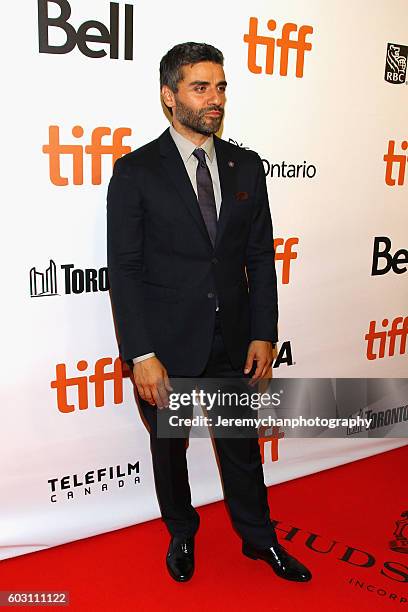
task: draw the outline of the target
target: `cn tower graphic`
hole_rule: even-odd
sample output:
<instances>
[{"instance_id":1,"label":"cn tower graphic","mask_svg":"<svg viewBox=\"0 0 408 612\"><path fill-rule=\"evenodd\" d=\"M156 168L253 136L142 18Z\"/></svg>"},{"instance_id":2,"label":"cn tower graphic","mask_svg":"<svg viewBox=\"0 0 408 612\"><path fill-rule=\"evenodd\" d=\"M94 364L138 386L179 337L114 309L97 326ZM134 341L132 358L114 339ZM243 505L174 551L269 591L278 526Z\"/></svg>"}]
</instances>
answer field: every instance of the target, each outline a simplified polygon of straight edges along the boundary
<instances>
[{"instance_id":1,"label":"cn tower graphic","mask_svg":"<svg viewBox=\"0 0 408 612\"><path fill-rule=\"evenodd\" d=\"M35 267L30 268L30 291L31 297L40 297L57 295L56 263L50 259L49 267L43 272L37 272Z\"/></svg>"}]
</instances>

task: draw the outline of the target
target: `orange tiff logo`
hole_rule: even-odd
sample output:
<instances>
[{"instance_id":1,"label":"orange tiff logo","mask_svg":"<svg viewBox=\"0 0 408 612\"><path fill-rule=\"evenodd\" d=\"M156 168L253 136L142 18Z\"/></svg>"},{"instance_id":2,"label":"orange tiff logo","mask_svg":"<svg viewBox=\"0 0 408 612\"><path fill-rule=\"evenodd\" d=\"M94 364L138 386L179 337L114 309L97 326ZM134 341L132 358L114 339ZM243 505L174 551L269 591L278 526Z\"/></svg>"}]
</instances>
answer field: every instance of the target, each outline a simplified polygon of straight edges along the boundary
<instances>
[{"instance_id":1,"label":"orange tiff logo","mask_svg":"<svg viewBox=\"0 0 408 612\"><path fill-rule=\"evenodd\" d=\"M299 244L299 239L296 237L292 237L285 240L282 238L274 238L275 260L278 261L282 261L282 273L281 280L282 284L289 284L290 276L291 261L297 258L298 254L292 250L292 246Z\"/></svg>"},{"instance_id":2,"label":"orange tiff logo","mask_svg":"<svg viewBox=\"0 0 408 612\"><path fill-rule=\"evenodd\" d=\"M408 321L408 316L398 316L390 322L387 318L383 319L381 323L383 330L377 331L377 325L375 320L370 321L369 330L364 337L367 342L366 356L368 360L374 360L378 358L384 358L386 354L390 357L394 356L396 350L397 338L399 338L399 354L402 355L406 353L407 349Z\"/></svg>"},{"instance_id":3,"label":"orange tiff logo","mask_svg":"<svg viewBox=\"0 0 408 612\"><path fill-rule=\"evenodd\" d=\"M383 158L386 164L385 179L386 184L390 186L395 186L396 182L396 178L393 174L394 169L397 169L397 183L399 186L404 185L405 180L406 168L408 161L408 157L405 153L395 154L395 140L390 140L388 143L388 150ZM400 146L402 151L406 152L408 148L408 141L403 140Z\"/></svg>"},{"instance_id":4,"label":"orange tiff logo","mask_svg":"<svg viewBox=\"0 0 408 612\"><path fill-rule=\"evenodd\" d=\"M92 131L90 144L61 144L59 126L53 125L49 127L49 142L42 147L42 151L49 156L49 174L51 182L58 186L65 186L69 184L69 179L61 175L61 156L70 156L72 160L72 184L81 186L84 182L84 154L89 155L91 160L91 185L100 185L102 181L102 156L112 156L112 167L118 158L131 151L131 146L123 144L123 138L132 134L131 129L122 127L112 130L108 127L97 127ZM84 135L84 129L79 125L72 127L72 134L74 138L79 139ZM102 138L110 135L110 143L102 143Z\"/></svg>"},{"instance_id":5,"label":"orange tiff logo","mask_svg":"<svg viewBox=\"0 0 408 612\"><path fill-rule=\"evenodd\" d=\"M258 74L262 73L262 66L258 65L257 60L257 51L260 46L266 47L266 53L264 69L265 74L273 74L275 61L275 48L280 47L280 59L279 74L286 77L288 73L289 53L290 49L296 52L296 67L295 71L296 77L303 78L304 66L305 52L312 50L312 44L306 41L306 37L313 32L313 27L308 25L301 25L298 31L297 25L293 23L284 23L282 30L281 37L276 39L272 36L258 35L258 19L255 17L250 17L249 24L249 32L243 36L244 42L248 44L248 69L253 73ZM272 32L276 29L277 22L271 18L267 23L268 30ZM291 38L291 33L297 33L297 37Z\"/></svg>"},{"instance_id":6,"label":"orange tiff logo","mask_svg":"<svg viewBox=\"0 0 408 612\"><path fill-rule=\"evenodd\" d=\"M63 413L71 413L77 408L82 411L89 408L89 382L93 388L93 398L95 407L103 407L105 403L105 387L106 383L110 383L113 388L113 398L114 404L121 404L123 401L123 377L130 376L130 370L123 371L123 365L119 357L114 359L108 357L101 358L96 361L93 374L88 375L77 375L67 378L66 364L62 363L56 365L56 378L50 383L51 388L56 390L58 410ZM78 371L84 373L88 367L88 362L85 360L79 360L76 367ZM75 399L74 403L70 403L68 397L68 390L71 387L74 391ZM113 368L109 370L105 369L109 366L113 364Z\"/></svg>"},{"instance_id":7,"label":"orange tiff logo","mask_svg":"<svg viewBox=\"0 0 408 612\"><path fill-rule=\"evenodd\" d=\"M279 440L285 437L284 432L281 432L278 426L272 426L272 428L264 426L261 426L258 430L258 440L260 448L261 454L261 460L263 465L266 459L265 452L265 447L268 443L270 446L270 457L272 462L278 461L279 457L278 448Z\"/></svg>"}]
</instances>

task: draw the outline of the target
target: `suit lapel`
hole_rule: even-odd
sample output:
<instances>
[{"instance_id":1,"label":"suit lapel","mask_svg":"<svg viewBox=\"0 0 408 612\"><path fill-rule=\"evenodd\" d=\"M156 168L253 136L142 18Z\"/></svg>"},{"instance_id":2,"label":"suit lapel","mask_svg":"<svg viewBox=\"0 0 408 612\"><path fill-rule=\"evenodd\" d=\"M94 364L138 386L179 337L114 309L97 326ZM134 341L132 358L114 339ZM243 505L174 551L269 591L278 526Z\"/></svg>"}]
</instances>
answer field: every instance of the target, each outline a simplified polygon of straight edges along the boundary
<instances>
[{"instance_id":1,"label":"suit lapel","mask_svg":"<svg viewBox=\"0 0 408 612\"><path fill-rule=\"evenodd\" d=\"M222 199L220 214L217 227L217 231L215 247L219 245L222 238L226 231L231 210L234 203L234 196L236 184L236 166L237 162L231 158L230 149L224 146L224 141L214 135L214 140L220 183Z\"/></svg>"},{"instance_id":2,"label":"suit lapel","mask_svg":"<svg viewBox=\"0 0 408 612\"><path fill-rule=\"evenodd\" d=\"M199 206L197 198L186 169L177 147L172 138L168 129L158 138L162 165L168 177L180 196L183 203L188 211L193 217L207 241L212 250L212 245Z\"/></svg>"},{"instance_id":3,"label":"suit lapel","mask_svg":"<svg viewBox=\"0 0 408 612\"><path fill-rule=\"evenodd\" d=\"M207 242L209 247L213 249L199 206L197 198L181 156L167 128L158 139L162 165L169 179L175 188L187 210L193 217ZM224 147L224 141L214 135L214 141L221 191L222 200L218 222L215 249L219 245L228 225L228 221L234 201L234 197L236 182L237 162L231 158L230 147Z\"/></svg>"}]
</instances>

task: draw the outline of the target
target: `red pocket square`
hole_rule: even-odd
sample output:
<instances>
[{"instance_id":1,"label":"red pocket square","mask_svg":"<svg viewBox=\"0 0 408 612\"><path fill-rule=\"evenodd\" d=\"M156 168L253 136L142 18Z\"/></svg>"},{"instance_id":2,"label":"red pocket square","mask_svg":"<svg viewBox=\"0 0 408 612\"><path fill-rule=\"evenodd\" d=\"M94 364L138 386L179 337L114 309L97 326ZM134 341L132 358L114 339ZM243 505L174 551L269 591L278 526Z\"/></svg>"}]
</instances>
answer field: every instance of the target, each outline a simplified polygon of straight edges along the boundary
<instances>
[{"instance_id":1,"label":"red pocket square","mask_svg":"<svg viewBox=\"0 0 408 612\"><path fill-rule=\"evenodd\" d=\"M239 201L247 200L249 197L249 196L248 192L244 191L240 191L235 194L236 199Z\"/></svg>"}]
</instances>

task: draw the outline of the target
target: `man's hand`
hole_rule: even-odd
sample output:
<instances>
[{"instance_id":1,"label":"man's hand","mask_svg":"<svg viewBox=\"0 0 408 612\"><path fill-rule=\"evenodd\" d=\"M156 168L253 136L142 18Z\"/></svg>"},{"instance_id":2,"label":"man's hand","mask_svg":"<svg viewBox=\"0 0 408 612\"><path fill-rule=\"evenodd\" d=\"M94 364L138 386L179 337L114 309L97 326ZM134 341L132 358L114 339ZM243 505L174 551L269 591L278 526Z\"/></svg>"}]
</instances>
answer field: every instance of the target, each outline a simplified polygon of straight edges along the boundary
<instances>
[{"instance_id":1,"label":"man's hand","mask_svg":"<svg viewBox=\"0 0 408 612\"><path fill-rule=\"evenodd\" d=\"M271 367L273 359L273 350L272 343L268 341L254 340L250 343L248 350L246 362L244 369L244 373L246 374L250 372L253 366L253 362L256 361L257 365L255 372L251 378L250 384L254 384L261 379L266 377Z\"/></svg>"},{"instance_id":2,"label":"man's hand","mask_svg":"<svg viewBox=\"0 0 408 612\"><path fill-rule=\"evenodd\" d=\"M154 356L137 363L133 367L134 380L140 397L148 402L153 406L155 405L159 408L163 408L169 406L168 392L173 389L170 384L167 372L165 368L158 358Z\"/></svg>"}]
</instances>

